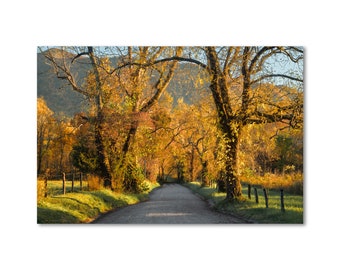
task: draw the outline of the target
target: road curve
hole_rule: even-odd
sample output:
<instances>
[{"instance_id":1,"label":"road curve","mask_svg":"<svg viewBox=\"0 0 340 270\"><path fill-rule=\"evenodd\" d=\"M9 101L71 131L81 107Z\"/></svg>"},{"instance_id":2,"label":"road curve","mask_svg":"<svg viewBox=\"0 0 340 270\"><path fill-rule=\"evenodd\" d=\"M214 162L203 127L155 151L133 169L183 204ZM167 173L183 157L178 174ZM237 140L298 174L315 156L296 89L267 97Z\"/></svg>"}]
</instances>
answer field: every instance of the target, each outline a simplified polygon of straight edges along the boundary
<instances>
[{"instance_id":1,"label":"road curve","mask_svg":"<svg viewBox=\"0 0 340 270\"><path fill-rule=\"evenodd\" d=\"M100 217L91 223L100 224L214 224L243 223L245 222L234 217L215 212L210 209L207 203L192 193L189 189L178 184L164 184L163 186L150 193L150 200L134 205L128 206L106 214Z\"/></svg>"}]
</instances>

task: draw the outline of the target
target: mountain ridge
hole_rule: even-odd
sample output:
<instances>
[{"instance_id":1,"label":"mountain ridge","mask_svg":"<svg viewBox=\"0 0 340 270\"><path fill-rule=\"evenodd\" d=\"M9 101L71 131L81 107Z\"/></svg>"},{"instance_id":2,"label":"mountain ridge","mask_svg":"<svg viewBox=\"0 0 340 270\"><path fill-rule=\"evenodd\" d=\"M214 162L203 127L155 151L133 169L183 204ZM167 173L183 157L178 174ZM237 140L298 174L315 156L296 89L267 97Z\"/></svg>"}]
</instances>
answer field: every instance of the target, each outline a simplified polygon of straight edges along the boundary
<instances>
[{"instance_id":1,"label":"mountain ridge","mask_svg":"<svg viewBox=\"0 0 340 270\"><path fill-rule=\"evenodd\" d=\"M47 105L54 113L64 115L68 117L73 117L76 113L88 111L89 106L87 99L83 95L73 90L66 80L58 79L54 73L53 68L48 62L44 55L47 51L37 54L37 97L42 97L46 100ZM199 71L198 67L192 64L186 63L181 63L175 72L174 77L171 81L166 91L174 98L174 105L177 105L177 99L181 97L183 98L184 102L190 104L194 99L196 94L195 86L193 82L182 84L183 76L183 71L189 72L195 77ZM77 78L79 85L83 84L88 73L92 69L91 64L87 57L81 56L72 64L72 68L77 74ZM65 53L60 50L52 47L48 52L57 57L64 57ZM70 62L77 55L66 52L68 56L67 58ZM115 66L118 64L118 59L110 58L111 63Z\"/></svg>"}]
</instances>

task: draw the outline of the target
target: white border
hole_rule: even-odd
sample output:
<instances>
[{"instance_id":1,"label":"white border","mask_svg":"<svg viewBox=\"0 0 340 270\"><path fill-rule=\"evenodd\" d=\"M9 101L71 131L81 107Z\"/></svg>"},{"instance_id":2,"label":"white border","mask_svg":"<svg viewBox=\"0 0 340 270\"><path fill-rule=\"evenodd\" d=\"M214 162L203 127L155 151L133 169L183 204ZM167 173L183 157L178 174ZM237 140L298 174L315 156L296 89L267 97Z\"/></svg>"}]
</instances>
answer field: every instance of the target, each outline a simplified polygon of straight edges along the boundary
<instances>
[{"instance_id":1,"label":"white border","mask_svg":"<svg viewBox=\"0 0 340 270\"><path fill-rule=\"evenodd\" d=\"M331 244L340 241L337 225L339 179L337 170L339 150L337 120L339 103L338 92L339 54L337 48L339 18L335 1L309 2L287 0L283 2L265 1L135 1L70 1L60 0L51 2L43 1L9 1L1 7L5 16L0 18L2 27L1 58L1 109L2 123L1 133L2 167L5 172L0 195L2 208L1 229L2 264L13 268L56 269L61 267L68 269L96 269L111 267L118 269L167 269L180 268L201 269L226 268L271 269L304 268L314 266L332 270L338 264L336 250ZM305 225L295 226L246 225L230 226L36 226L35 181L35 163L36 45L95 45L301 45L305 47L305 105L306 109L305 134L305 188Z\"/></svg>"}]
</instances>

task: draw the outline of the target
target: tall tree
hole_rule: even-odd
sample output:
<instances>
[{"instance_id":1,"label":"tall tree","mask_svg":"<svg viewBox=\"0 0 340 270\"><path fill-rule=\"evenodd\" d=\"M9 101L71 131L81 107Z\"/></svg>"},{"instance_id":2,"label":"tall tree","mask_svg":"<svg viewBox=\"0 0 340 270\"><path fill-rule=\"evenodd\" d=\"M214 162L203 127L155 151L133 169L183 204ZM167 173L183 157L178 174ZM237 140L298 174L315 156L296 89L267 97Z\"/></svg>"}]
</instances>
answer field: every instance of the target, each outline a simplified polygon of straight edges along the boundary
<instances>
[{"instance_id":1,"label":"tall tree","mask_svg":"<svg viewBox=\"0 0 340 270\"><path fill-rule=\"evenodd\" d=\"M99 56L105 48L99 48L95 54L93 46L85 48L72 48L77 53L71 54L69 49L58 50L54 49L49 50L44 53L49 62L52 66L58 78L65 80L72 86L73 90L84 95L94 106L95 115L94 119L87 119L95 124L95 139L98 158L97 162L100 169L100 176L105 179L105 186L112 186L112 172L118 168L112 165L112 155L109 154L109 147L116 142L106 143L107 139L108 119L113 117L106 115L109 111L112 113L112 103L107 102L108 96L112 96L114 91L119 91L124 98L126 119L130 119L129 128L125 138L120 154L115 154L121 158L118 162L120 165L119 171L127 171L132 168L126 168L126 158L137 132L138 127L144 115L148 113L152 107L156 104L168 86L173 76L177 65L177 60L170 63L160 63L153 65L154 61L161 55L180 57L182 52L181 47L174 48L156 47L121 47L111 48L111 52L115 52L118 56L118 61L122 65L119 69L115 69L104 61L104 58ZM91 67L90 78L86 84L79 81L72 66L78 61L85 63ZM133 61L139 63L139 65L125 65L125 63ZM111 77L115 77L116 81L107 82ZM88 60L83 59L87 56Z\"/></svg>"},{"instance_id":2,"label":"tall tree","mask_svg":"<svg viewBox=\"0 0 340 270\"><path fill-rule=\"evenodd\" d=\"M174 54L174 57L180 57L182 53L181 47L177 47L175 50L169 49L165 49L165 47L139 47L137 52L132 57L133 48L129 47L128 52L128 56L129 62L134 61L140 65L129 65L129 78L125 78L125 82L120 80L121 85L123 86L127 95L130 99L132 103L132 111L134 114L147 113L158 101L165 91L174 75L177 65L177 61L172 62L170 65L165 64L151 65L161 54ZM130 147L132 140L136 134L138 127L138 118L132 124L123 148L123 153L126 154ZM149 71L146 67L150 67ZM150 80L155 77L157 79Z\"/></svg>"},{"instance_id":3,"label":"tall tree","mask_svg":"<svg viewBox=\"0 0 340 270\"><path fill-rule=\"evenodd\" d=\"M224 164L223 179L226 184L227 200L232 201L241 196L241 187L237 169L237 165L240 135L244 126L250 124L277 122L283 122L295 128L302 125L303 98L302 86L303 80L303 49L296 47L204 47L200 48L188 48L185 57L173 57L160 59L155 62L178 61L184 61L196 64L209 75L209 87L212 94L217 111L219 123L218 127L223 134L225 159ZM288 97L285 102L281 102L283 97Z\"/></svg>"},{"instance_id":4,"label":"tall tree","mask_svg":"<svg viewBox=\"0 0 340 270\"><path fill-rule=\"evenodd\" d=\"M270 47L257 48L255 47L229 48L222 63L215 47L208 47L204 49L207 57L207 69L211 77L210 89L213 95L219 118L219 127L224 135L225 147L225 177L227 192L227 199L232 201L241 195L241 186L237 171L237 156L238 152L240 135L243 127L248 124L253 124L273 122L287 121L293 126L299 125L302 121L301 116L303 101L301 92L296 91L295 94L289 92L290 89L281 89L280 95L291 95L289 105L280 105L280 97L269 87L260 85L270 78L282 78L302 82L302 73L297 76L293 76L282 73L272 73L270 69L267 73L269 59L280 54L284 55L294 62L297 62L303 59L302 49L294 48ZM233 81L237 82L236 86L233 90ZM261 89L262 95L258 89Z\"/></svg>"},{"instance_id":5,"label":"tall tree","mask_svg":"<svg viewBox=\"0 0 340 270\"><path fill-rule=\"evenodd\" d=\"M126 172L123 176L125 184L125 186L135 186L136 179L133 178L130 172L135 171L139 166L137 163L138 157L137 152L133 148L137 132L140 126L150 114L167 88L174 75L177 65L177 60L170 63L159 63L153 65L154 61L162 55L168 55L178 57L181 55L182 51L181 47L174 48L156 47L128 47L127 54L121 57L121 66L115 70L119 81L118 87L121 88L126 98L126 105L128 105L128 111L131 115L130 129L127 133L125 141L122 147L119 171ZM139 63L135 65L125 64L130 62Z\"/></svg>"},{"instance_id":6,"label":"tall tree","mask_svg":"<svg viewBox=\"0 0 340 270\"><path fill-rule=\"evenodd\" d=\"M100 176L105 179L104 183L106 187L111 187L111 177L107 153L105 148L103 136L103 98L102 79L99 72L99 62L94 53L93 47L89 47L85 47L80 50L79 48L73 49L74 54L65 48L57 49L51 49L43 52L45 57L52 66L56 75L59 79L66 80L71 85L73 90L84 95L87 99L92 101L96 109L96 114L94 122L95 124L95 142L97 150L98 160L98 165L100 168ZM87 65L90 65L95 78L95 91L93 92L89 91L89 89L84 88L81 81L77 80L77 74L73 71L72 66L75 61L79 60L83 56L88 56L90 61L87 61Z\"/></svg>"}]
</instances>

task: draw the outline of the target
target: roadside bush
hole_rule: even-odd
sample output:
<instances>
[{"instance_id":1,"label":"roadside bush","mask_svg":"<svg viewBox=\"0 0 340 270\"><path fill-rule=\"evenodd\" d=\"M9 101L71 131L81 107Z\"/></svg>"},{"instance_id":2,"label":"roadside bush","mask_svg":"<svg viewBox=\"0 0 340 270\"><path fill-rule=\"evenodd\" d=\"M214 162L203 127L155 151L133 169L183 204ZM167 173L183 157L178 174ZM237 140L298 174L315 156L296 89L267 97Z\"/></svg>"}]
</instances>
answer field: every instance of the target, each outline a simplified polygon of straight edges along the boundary
<instances>
[{"instance_id":1,"label":"roadside bush","mask_svg":"<svg viewBox=\"0 0 340 270\"><path fill-rule=\"evenodd\" d=\"M42 179L38 179L37 182L37 200L39 200L41 198L45 197L46 190L45 181Z\"/></svg>"},{"instance_id":2,"label":"roadside bush","mask_svg":"<svg viewBox=\"0 0 340 270\"><path fill-rule=\"evenodd\" d=\"M123 182L124 192L140 193L146 190L145 180L146 180L142 169L135 164L131 163L129 163L126 168L126 169Z\"/></svg>"},{"instance_id":3,"label":"roadside bush","mask_svg":"<svg viewBox=\"0 0 340 270\"><path fill-rule=\"evenodd\" d=\"M260 185L265 188L272 189L283 189L289 193L299 195L303 195L303 173L275 174L267 173L263 176L256 175L248 177L244 175L242 176L242 180L246 183L253 185Z\"/></svg>"},{"instance_id":4,"label":"roadside bush","mask_svg":"<svg viewBox=\"0 0 340 270\"><path fill-rule=\"evenodd\" d=\"M99 190L101 189L103 185L102 186L102 182L101 180L98 176L94 175L88 175L87 179L88 183L88 186L90 191Z\"/></svg>"},{"instance_id":5,"label":"roadside bush","mask_svg":"<svg viewBox=\"0 0 340 270\"><path fill-rule=\"evenodd\" d=\"M302 179L298 181L295 181L292 185L287 187L286 190L288 192L292 194L301 195L303 195L303 181Z\"/></svg>"}]
</instances>

